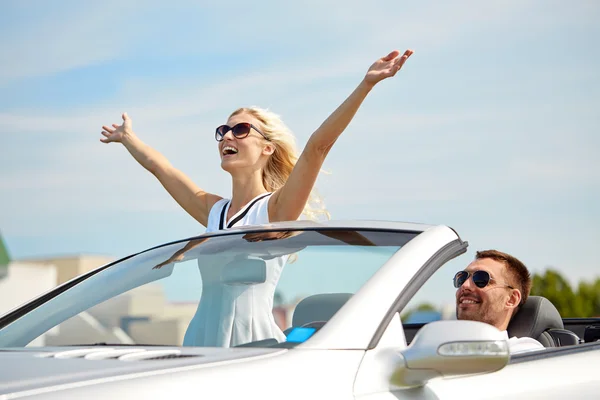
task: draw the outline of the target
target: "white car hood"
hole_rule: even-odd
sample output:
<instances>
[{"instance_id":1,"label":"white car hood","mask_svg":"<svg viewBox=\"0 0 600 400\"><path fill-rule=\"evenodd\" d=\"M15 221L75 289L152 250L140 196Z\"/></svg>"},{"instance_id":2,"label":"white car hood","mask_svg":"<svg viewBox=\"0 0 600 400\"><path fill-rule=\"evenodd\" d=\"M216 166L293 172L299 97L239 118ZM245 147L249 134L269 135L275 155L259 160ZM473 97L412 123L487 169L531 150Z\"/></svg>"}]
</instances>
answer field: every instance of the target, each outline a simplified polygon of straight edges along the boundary
<instances>
[{"instance_id":1,"label":"white car hood","mask_svg":"<svg viewBox=\"0 0 600 400\"><path fill-rule=\"evenodd\" d=\"M254 348L205 348L137 346L85 346L83 347L27 348L0 348L0 399L5 394L34 390L46 387L73 383L128 374L202 364L236 362L241 362L288 351L284 349Z\"/></svg>"}]
</instances>

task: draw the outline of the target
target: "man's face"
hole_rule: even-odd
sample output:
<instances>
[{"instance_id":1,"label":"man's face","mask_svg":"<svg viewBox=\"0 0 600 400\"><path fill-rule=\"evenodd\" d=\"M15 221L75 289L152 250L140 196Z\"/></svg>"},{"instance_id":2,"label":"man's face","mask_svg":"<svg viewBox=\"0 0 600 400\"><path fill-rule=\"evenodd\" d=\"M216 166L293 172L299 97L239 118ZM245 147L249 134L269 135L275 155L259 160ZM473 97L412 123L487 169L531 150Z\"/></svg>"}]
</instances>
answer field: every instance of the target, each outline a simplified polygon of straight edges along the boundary
<instances>
[{"instance_id":1,"label":"man's face","mask_svg":"<svg viewBox=\"0 0 600 400\"><path fill-rule=\"evenodd\" d=\"M506 325L512 312L512 308L510 304L510 300L513 290L507 287L507 284L512 286L510 281L508 281L508 275L504 264L489 258L485 258L473 261L465 270L471 274L478 270L482 270L488 272L492 278L486 287L480 288L475 285L471 276L457 289L456 296L456 303L457 319L462 320L471 320L483 322L493 325L502 330L506 329Z\"/></svg>"}]
</instances>

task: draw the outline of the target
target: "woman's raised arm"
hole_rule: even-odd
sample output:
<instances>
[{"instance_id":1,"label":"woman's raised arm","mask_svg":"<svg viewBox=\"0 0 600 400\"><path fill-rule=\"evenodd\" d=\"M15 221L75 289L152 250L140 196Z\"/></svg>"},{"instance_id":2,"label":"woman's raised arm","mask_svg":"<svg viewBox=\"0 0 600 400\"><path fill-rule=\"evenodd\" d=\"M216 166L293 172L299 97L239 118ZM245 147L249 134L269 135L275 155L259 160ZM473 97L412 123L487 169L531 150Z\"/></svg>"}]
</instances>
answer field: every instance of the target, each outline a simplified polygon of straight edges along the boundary
<instances>
[{"instance_id":1,"label":"woman's raised arm","mask_svg":"<svg viewBox=\"0 0 600 400\"><path fill-rule=\"evenodd\" d=\"M299 158L286 183L273 194L269 208L269 218L271 222L291 220L296 220L302 212L311 192L326 156L338 138L351 121L365 98L377 83L396 74L412 54L413 50L406 50L401 57L399 51L394 51L372 64L362 81L350 95L322 124L310 137L305 148Z\"/></svg>"},{"instance_id":2,"label":"woman's raised arm","mask_svg":"<svg viewBox=\"0 0 600 400\"><path fill-rule=\"evenodd\" d=\"M103 143L121 143L139 164L154 175L173 198L185 211L203 225L207 226L209 210L220 197L203 191L182 172L173 166L163 155L140 140L133 131L131 120L125 112L122 116L123 125L112 124L112 127L103 126L101 134L105 137L100 139Z\"/></svg>"}]
</instances>

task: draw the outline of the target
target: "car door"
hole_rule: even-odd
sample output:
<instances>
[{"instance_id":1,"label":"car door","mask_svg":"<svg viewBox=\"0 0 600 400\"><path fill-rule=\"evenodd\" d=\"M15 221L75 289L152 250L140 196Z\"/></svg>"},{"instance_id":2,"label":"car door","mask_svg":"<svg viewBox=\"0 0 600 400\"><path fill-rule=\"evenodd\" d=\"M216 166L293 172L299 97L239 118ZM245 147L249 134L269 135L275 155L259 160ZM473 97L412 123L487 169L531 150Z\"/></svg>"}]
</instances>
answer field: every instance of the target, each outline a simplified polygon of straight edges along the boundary
<instances>
[{"instance_id":1,"label":"car door","mask_svg":"<svg viewBox=\"0 0 600 400\"><path fill-rule=\"evenodd\" d=\"M471 376L456 377L451 379L435 379L427 383L423 390L441 399L446 398L453 398L458 395L469 396L480 399L498 399L502 398L519 399L588 399L597 398L600 391L600 377L595 366L600 365L600 342L559 348L554 348L513 356L507 366L496 372ZM403 391L394 391L395 395L399 396Z\"/></svg>"}]
</instances>

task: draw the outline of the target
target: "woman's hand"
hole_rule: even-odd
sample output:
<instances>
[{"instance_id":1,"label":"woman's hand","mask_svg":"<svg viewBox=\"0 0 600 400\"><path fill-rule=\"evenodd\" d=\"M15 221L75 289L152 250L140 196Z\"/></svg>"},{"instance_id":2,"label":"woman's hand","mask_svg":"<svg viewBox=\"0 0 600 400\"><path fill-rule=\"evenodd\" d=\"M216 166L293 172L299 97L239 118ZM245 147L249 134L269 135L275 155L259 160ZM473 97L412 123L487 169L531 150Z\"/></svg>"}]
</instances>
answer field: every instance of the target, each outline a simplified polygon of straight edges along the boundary
<instances>
[{"instance_id":1,"label":"woman's hand","mask_svg":"<svg viewBox=\"0 0 600 400\"><path fill-rule=\"evenodd\" d=\"M395 50L386 56L381 58L371 65L364 79L365 83L373 86L380 81L389 77L393 77L402 67L408 58L413 54L413 50L410 49L405 51L401 57L399 51Z\"/></svg>"},{"instance_id":2,"label":"woman's hand","mask_svg":"<svg viewBox=\"0 0 600 400\"><path fill-rule=\"evenodd\" d=\"M133 135L131 119L128 117L127 113L122 113L123 125L112 124L112 128L105 125L101 128L104 130L100 133L106 137L99 140L104 143L118 142L119 143L123 141L124 137Z\"/></svg>"},{"instance_id":3,"label":"woman's hand","mask_svg":"<svg viewBox=\"0 0 600 400\"><path fill-rule=\"evenodd\" d=\"M182 254L176 254L168 259L160 263L154 267L152 268L155 269L159 269L166 265L177 262L183 260L184 256L183 252Z\"/></svg>"}]
</instances>

